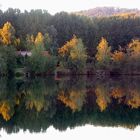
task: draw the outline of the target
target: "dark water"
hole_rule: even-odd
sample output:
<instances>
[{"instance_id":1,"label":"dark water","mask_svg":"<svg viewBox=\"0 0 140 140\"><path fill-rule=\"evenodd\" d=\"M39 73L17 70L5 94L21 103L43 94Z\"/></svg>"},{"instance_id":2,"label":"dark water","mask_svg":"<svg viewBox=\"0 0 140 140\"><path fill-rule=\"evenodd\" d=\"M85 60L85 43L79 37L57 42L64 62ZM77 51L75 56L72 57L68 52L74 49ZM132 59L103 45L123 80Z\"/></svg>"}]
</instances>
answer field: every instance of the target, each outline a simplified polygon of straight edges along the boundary
<instances>
[{"instance_id":1,"label":"dark water","mask_svg":"<svg viewBox=\"0 0 140 140\"><path fill-rule=\"evenodd\" d=\"M78 128L86 129L88 132L94 128L85 128L88 127L102 128L104 131L106 127L107 128L117 128L129 130L134 132L138 127L137 127L140 123L140 77L130 77L110 78L98 79L93 77L89 78L82 76L80 77L67 77L55 79L52 77L29 79L19 80L21 79L0 79L0 128L3 133L10 134L14 134L23 131L28 131L31 135L31 132L36 132L40 133L49 131L51 127L55 131L64 133L71 130Z\"/></svg>"}]
</instances>

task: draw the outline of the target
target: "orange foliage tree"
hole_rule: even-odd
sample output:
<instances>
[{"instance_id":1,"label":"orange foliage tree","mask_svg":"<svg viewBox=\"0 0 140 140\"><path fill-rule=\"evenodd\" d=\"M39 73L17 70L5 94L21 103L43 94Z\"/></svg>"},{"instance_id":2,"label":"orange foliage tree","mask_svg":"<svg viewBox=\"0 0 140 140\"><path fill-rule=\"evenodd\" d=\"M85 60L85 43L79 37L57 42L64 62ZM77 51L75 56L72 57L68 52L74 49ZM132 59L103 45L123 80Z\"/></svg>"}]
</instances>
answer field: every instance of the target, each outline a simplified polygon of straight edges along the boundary
<instances>
[{"instance_id":1,"label":"orange foliage tree","mask_svg":"<svg viewBox=\"0 0 140 140\"><path fill-rule=\"evenodd\" d=\"M71 48L75 47L76 46L78 42L78 39L74 34L73 37L70 41L66 41L68 42L60 48L58 50L58 54L59 52L60 56L64 56L63 57L67 55L69 55Z\"/></svg>"},{"instance_id":2,"label":"orange foliage tree","mask_svg":"<svg viewBox=\"0 0 140 140\"><path fill-rule=\"evenodd\" d=\"M107 91L104 86L98 85L95 90L96 96L97 97L96 102L97 103L99 107L101 112L105 110L110 102L111 102L111 98L110 100L108 89Z\"/></svg>"},{"instance_id":3,"label":"orange foliage tree","mask_svg":"<svg viewBox=\"0 0 140 140\"><path fill-rule=\"evenodd\" d=\"M127 63L125 63L126 61L126 55L121 48L120 49L115 51L115 52L111 54L112 63L112 67L113 71L116 71L117 73L121 73L120 72L125 64Z\"/></svg>"},{"instance_id":4,"label":"orange foliage tree","mask_svg":"<svg viewBox=\"0 0 140 140\"><path fill-rule=\"evenodd\" d=\"M0 114L3 116L4 120L9 121L7 120L11 120L10 119L13 114L11 111L11 109L10 105L8 101L1 101L0 104Z\"/></svg>"},{"instance_id":5,"label":"orange foliage tree","mask_svg":"<svg viewBox=\"0 0 140 140\"><path fill-rule=\"evenodd\" d=\"M119 62L123 61L125 56L124 52L120 51L116 51L110 56L112 56L112 60L115 62Z\"/></svg>"},{"instance_id":6,"label":"orange foliage tree","mask_svg":"<svg viewBox=\"0 0 140 140\"><path fill-rule=\"evenodd\" d=\"M139 39L135 39L133 40L128 44L127 53L127 69L132 73L136 73L134 72L138 73L137 72L140 68L140 61L139 63L140 55L140 40Z\"/></svg>"},{"instance_id":7,"label":"orange foliage tree","mask_svg":"<svg viewBox=\"0 0 140 140\"><path fill-rule=\"evenodd\" d=\"M71 91L67 94L64 93L64 91L61 91L58 95L58 100L59 100L65 104L66 106L70 107L73 112L78 111L80 111L81 110L83 105L85 101L85 92L79 91L75 91L73 90Z\"/></svg>"},{"instance_id":8,"label":"orange foliage tree","mask_svg":"<svg viewBox=\"0 0 140 140\"><path fill-rule=\"evenodd\" d=\"M61 63L64 67L69 69L73 71L74 72L80 72L78 73L82 72L86 64L87 56L86 48L85 47L81 39L76 37L75 34L72 39L65 44L65 45L58 49L58 53L59 53L61 59Z\"/></svg>"},{"instance_id":9,"label":"orange foliage tree","mask_svg":"<svg viewBox=\"0 0 140 140\"><path fill-rule=\"evenodd\" d=\"M126 104L130 106L132 108L139 108L140 106L140 95L139 91L135 90L131 90L129 95L126 100Z\"/></svg>"},{"instance_id":10,"label":"orange foliage tree","mask_svg":"<svg viewBox=\"0 0 140 140\"><path fill-rule=\"evenodd\" d=\"M136 40L132 40L128 45L128 47L127 51L129 55L129 57L134 58L139 58L140 56L140 40L138 39L134 39Z\"/></svg>"}]
</instances>

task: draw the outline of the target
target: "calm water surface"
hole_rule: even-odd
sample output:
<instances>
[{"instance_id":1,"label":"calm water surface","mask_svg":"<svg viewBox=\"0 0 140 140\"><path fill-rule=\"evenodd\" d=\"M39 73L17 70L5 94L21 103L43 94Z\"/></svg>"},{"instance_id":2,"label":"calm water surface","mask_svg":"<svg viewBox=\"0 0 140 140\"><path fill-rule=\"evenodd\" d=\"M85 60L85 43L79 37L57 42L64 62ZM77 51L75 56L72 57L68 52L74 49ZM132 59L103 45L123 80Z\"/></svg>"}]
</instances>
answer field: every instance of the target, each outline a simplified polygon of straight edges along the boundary
<instances>
[{"instance_id":1,"label":"calm water surface","mask_svg":"<svg viewBox=\"0 0 140 140\"><path fill-rule=\"evenodd\" d=\"M140 77L130 77L108 78L98 79L93 77L89 78L82 76L80 77L66 77L54 79L54 77L41 78L29 79L0 79L0 137L2 140L23 138L46 139L72 139L80 137L80 139L86 139L88 136L88 139L108 139L108 140L121 138L130 139L134 138L139 140L140 136L140 126L139 128L140 120Z\"/></svg>"}]
</instances>

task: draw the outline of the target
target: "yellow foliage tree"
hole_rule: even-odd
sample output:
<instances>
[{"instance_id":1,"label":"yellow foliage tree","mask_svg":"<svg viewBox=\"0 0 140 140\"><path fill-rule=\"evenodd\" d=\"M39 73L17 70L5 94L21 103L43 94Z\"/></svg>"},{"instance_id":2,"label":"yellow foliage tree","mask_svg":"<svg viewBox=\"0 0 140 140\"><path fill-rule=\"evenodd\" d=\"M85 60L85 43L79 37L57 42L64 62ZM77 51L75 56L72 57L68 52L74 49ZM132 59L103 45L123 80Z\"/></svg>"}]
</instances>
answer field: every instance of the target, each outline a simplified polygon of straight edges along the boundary
<instances>
[{"instance_id":1,"label":"yellow foliage tree","mask_svg":"<svg viewBox=\"0 0 140 140\"><path fill-rule=\"evenodd\" d=\"M85 102L85 96L84 92L77 91L73 91L73 90L68 93L70 94L65 94L64 91L61 91L59 95L58 96L58 100L59 100L65 104L67 106L71 108L73 112L78 111L80 111L82 107L84 102Z\"/></svg>"},{"instance_id":2,"label":"yellow foliage tree","mask_svg":"<svg viewBox=\"0 0 140 140\"><path fill-rule=\"evenodd\" d=\"M125 56L124 52L120 51L116 51L110 56L112 56L112 60L115 62L122 62L120 61L124 60Z\"/></svg>"},{"instance_id":3,"label":"yellow foliage tree","mask_svg":"<svg viewBox=\"0 0 140 140\"><path fill-rule=\"evenodd\" d=\"M133 58L137 58L140 57L140 40L138 39L134 39L136 40L132 40L131 43L128 44L128 49L127 50L129 54L129 57Z\"/></svg>"},{"instance_id":4,"label":"yellow foliage tree","mask_svg":"<svg viewBox=\"0 0 140 140\"><path fill-rule=\"evenodd\" d=\"M68 55L70 53L70 49L76 46L78 42L78 38L74 35L73 34L73 38L60 48L59 47L58 52L61 56Z\"/></svg>"},{"instance_id":5,"label":"yellow foliage tree","mask_svg":"<svg viewBox=\"0 0 140 140\"><path fill-rule=\"evenodd\" d=\"M107 107L109 102L110 103L111 102L110 98L108 94L110 93L106 92L106 90L102 85L101 87L100 85L96 87L95 91L97 99L96 98L96 103L97 103L99 107L101 112L105 110Z\"/></svg>"},{"instance_id":6,"label":"yellow foliage tree","mask_svg":"<svg viewBox=\"0 0 140 140\"><path fill-rule=\"evenodd\" d=\"M86 49L83 44L81 39L78 39L77 46L72 48L70 52L70 58L74 60L74 59L85 60L86 62L87 56Z\"/></svg>"},{"instance_id":7,"label":"yellow foliage tree","mask_svg":"<svg viewBox=\"0 0 140 140\"><path fill-rule=\"evenodd\" d=\"M126 92L123 88L119 87L115 87L117 88L113 88L111 92L111 97L112 97L117 100L118 103L122 103L123 102L124 104L123 100L124 102L123 97L127 96L126 95Z\"/></svg>"},{"instance_id":8,"label":"yellow foliage tree","mask_svg":"<svg viewBox=\"0 0 140 140\"><path fill-rule=\"evenodd\" d=\"M125 95L125 93L123 89L118 87L113 89L112 90L111 95L114 99L118 99L124 97Z\"/></svg>"},{"instance_id":9,"label":"yellow foliage tree","mask_svg":"<svg viewBox=\"0 0 140 140\"><path fill-rule=\"evenodd\" d=\"M7 101L4 101L0 102L0 113L6 121L10 120L11 116L10 115L10 106L8 102Z\"/></svg>"},{"instance_id":10,"label":"yellow foliage tree","mask_svg":"<svg viewBox=\"0 0 140 140\"><path fill-rule=\"evenodd\" d=\"M0 43L4 45L9 45L14 44L15 38L15 30L13 26L12 26L10 22L6 22L3 27L4 28L0 29ZM19 40L18 41L19 43Z\"/></svg>"},{"instance_id":11,"label":"yellow foliage tree","mask_svg":"<svg viewBox=\"0 0 140 140\"><path fill-rule=\"evenodd\" d=\"M35 42L34 42L36 46L41 46L39 45L44 46L44 37L41 32L38 32L38 33L35 39Z\"/></svg>"},{"instance_id":12,"label":"yellow foliage tree","mask_svg":"<svg viewBox=\"0 0 140 140\"><path fill-rule=\"evenodd\" d=\"M87 55L86 49L81 39L76 37L77 36L73 35L73 38L60 48L58 50L59 56L60 54L61 62L61 66L62 66L69 69L75 73L81 73L84 69L86 65Z\"/></svg>"},{"instance_id":13,"label":"yellow foliage tree","mask_svg":"<svg viewBox=\"0 0 140 140\"><path fill-rule=\"evenodd\" d=\"M130 106L132 107L130 108L139 108L140 106L140 96L139 91L135 90L131 90L130 93L129 98L126 99L126 104Z\"/></svg>"},{"instance_id":14,"label":"yellow foliage tree","mask_svg":"<svg viewBox=\"0 0 140 140\"><path fill-rule=\"evenodd\" d=\"M111 48L108 44L107 40L106 39L102 37L102 38L98 46L97 47L97 53L95 57L96 57L97 63L98 61L99 66L107 66L109 63L111 59Z\"/></svg>"}]
</instances>

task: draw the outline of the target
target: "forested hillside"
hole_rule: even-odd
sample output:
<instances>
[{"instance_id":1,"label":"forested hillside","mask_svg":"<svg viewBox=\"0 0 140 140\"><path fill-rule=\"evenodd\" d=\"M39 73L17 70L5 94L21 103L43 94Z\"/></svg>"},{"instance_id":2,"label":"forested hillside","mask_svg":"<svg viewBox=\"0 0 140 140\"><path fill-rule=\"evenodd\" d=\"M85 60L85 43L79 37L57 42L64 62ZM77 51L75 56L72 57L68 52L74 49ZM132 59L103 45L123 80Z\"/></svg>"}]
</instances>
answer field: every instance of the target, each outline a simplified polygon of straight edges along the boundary
<instances>
[{"instance_id":1,"label":"forested hillside","mask_svg":"<svg viewBox=\"0 0 140 140\"><path fill-rule=\"evenodd\" d=\"M75 14L69 14L64 12L58 13L53 16L48 13L47 11L41 10L32 10L29 12L25 11L23 14L19 9L8 9L8 10L4 12L0 11L0 27L2 27L6 21L11 23L15 29L15 36L21 39L21 43L18 49L25 49L25 44L27 35L37 35L38 32L41 32L42 34L49 33L55 43L54 47L61 47L67 41L72 38L73 34L74 34L83 40L84 43L87 48L92 49L95 53L97 44L98 44L101 37L105 37L113 48L113 49L117 49L119 45L120 46L123 47L131 41L131 39L140 37L140 18L131 16L127 17L128 18L117 16L112 17L94 18L92 19L87 17L74 15Z\"/></svg>"},{"instance_id":2,"label":"forested hillside","mask_svg":"<svg viewBox=\"0 0 140 140\"><path fill-rule=\"evenodd\" d=\"M74 12L78 15L82 15L92 17L106 17L118 15L120 14L120 15L124 13L136 13L134 14L139 15L140 13L140 11L137 9L132 9L122 8L108 7L97 7L92 9L80 11L78 12Z\"/></svg>"}]
</instances>

